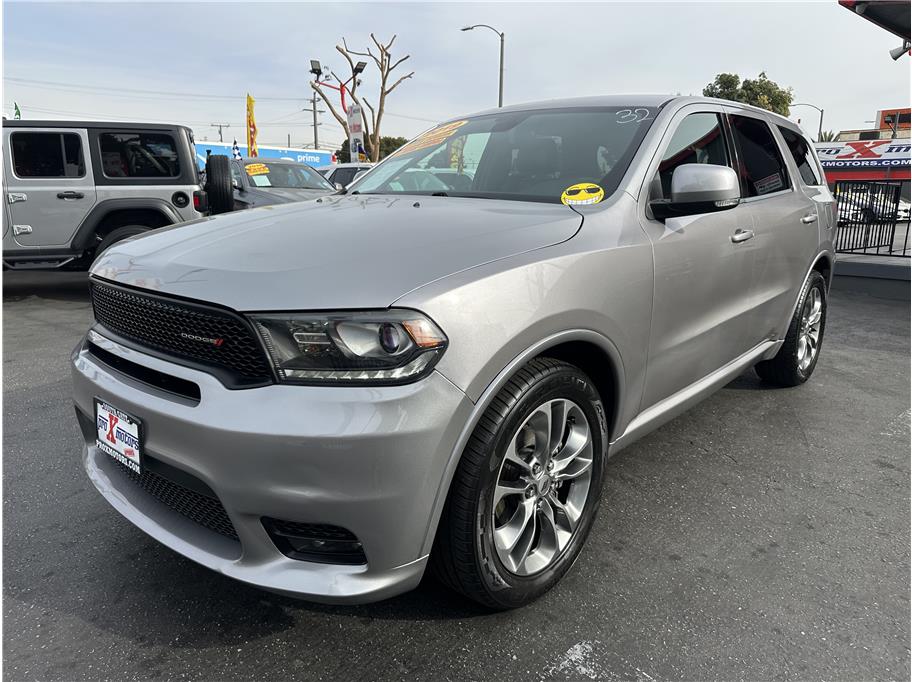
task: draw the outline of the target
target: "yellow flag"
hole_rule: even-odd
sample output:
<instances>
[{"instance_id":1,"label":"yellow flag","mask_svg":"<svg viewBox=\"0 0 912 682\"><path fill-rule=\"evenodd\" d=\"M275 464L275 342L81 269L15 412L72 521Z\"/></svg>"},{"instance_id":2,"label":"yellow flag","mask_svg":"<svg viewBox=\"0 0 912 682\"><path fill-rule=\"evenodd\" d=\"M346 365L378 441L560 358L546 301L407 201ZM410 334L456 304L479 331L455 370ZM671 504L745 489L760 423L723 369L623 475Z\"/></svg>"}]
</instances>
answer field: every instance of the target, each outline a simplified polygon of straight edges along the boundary
<instances>
[{"instance_id":1,"label":"yellow flag","mask_svg":"<svg viewBox=\"0 0 912 682\"><path fill-rule=\"evenodd\" d=\"M247 97L247 157L258 157L258 152L256 140L257 132L254 113L254 108L255 100L248 92Z\"/></svg>"}]
</instances>

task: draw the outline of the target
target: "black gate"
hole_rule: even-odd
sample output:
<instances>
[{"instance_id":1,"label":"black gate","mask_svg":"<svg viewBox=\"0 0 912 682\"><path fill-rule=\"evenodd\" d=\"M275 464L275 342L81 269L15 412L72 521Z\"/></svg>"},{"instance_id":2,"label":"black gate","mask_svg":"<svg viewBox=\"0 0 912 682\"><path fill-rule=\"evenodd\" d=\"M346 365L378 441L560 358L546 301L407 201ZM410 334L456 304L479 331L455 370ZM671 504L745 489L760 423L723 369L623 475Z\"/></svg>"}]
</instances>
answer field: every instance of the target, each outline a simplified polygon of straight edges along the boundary
<instances>
[{"instance_id":1,"label":"black gate","mask_svg":"<svg viewBox=\"0 0 912 682\"><path fill-rule=\"evenodd\" d=\"M840 181L835 184L838 217L835 243L837 252L876 255L909 257L909 227L908 216L904 216L905 221L898 224L901 182L879 181Z\"/></svg>"}]
</instances>

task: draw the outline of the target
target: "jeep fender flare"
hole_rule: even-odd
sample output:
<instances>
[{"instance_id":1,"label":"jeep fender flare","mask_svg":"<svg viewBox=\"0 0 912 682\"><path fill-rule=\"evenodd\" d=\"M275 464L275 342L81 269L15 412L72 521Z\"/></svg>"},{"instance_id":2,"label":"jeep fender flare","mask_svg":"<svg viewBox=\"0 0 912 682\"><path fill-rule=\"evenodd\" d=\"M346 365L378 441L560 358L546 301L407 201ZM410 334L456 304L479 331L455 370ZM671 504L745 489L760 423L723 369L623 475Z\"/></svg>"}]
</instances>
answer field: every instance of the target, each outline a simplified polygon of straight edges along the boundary
<instances>
[{"instance_id":1,"label":"jeep fender flare","mask_svg":"<svg viewBox=\"0 0 912 682\"><path fill-rule=\"evenodd\" d=\"M160 214L171 224L179 223L183 220L176 210L164 199L156 198L116 198L104 200L96 204L81 222L71 242L74 249L83 250L92 245L96 230L103 220L112 212L122 210L151 210Z\"/></svg>"}]
</instances>

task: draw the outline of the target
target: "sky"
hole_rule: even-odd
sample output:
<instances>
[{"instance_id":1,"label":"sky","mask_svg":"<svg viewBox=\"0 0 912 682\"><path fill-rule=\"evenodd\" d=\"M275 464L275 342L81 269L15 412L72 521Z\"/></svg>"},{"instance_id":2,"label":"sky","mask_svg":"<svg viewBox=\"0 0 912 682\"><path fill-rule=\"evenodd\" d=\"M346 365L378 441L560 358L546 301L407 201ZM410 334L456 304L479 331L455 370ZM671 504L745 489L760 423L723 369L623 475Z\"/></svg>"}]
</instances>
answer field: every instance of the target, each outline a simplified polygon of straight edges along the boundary
<instances>
[{"instance_id":1,"label":"sky","mask_svg":"<svg viewBox=\"0 0 912 682\"><path fill-rule=\"evenodd\" d=\"M260 144L313 145L309 60L315 58L341 73L346 63L334 49L344 36L351 48L365 49L373 32L382 42L396 34L393 57L411 55L394 74L416 73L389 96L381 134L412 137L441 120L497 106L498 36L489 30L459 31L466 24L488 23L505 33L505 104L564 97L622 93L698 94L720 71L753 78L763 71L773 80L794 90L795 102L808 102L824 109L824 129L866 128L879 109L910 105L910 57L894 62L887 53L901 40L839 6L835 0L815 2L455 3L154 3L127 2L97 3L3 2L3 113L11 117L15 100L25 118L166 121L191 125L198 141L219 139L213 122L228 122L224 138L244 140L245 92L255 96ZM343 131L328 112L320 115L320 147L336 149L343 140ZM815 138L819 113L808 107L793 107L792 115ZM363 77L360 93L376 102L377 74L372 63Z\"/></svg>"}]
</instances>

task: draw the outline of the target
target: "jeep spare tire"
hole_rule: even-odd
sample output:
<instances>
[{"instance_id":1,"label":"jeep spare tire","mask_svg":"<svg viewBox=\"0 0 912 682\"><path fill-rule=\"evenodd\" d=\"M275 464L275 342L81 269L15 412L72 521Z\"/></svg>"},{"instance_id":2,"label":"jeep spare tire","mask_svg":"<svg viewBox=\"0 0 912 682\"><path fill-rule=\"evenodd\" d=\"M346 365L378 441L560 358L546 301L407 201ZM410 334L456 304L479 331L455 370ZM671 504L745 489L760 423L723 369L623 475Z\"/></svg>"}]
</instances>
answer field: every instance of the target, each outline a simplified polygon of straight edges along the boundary
<instances>
[{"instance_id":1,"label":"jeep spare tire","mask_svg":"<svg viewBox=\"0 0 912 682\"><path fill-rule=\"evenodd\" d=\"M206 164L206 189L211 215L229 212L234 209L233 187L230 163L229 157L223 155L209 155Z\"/></svg>"}]
</instances>

